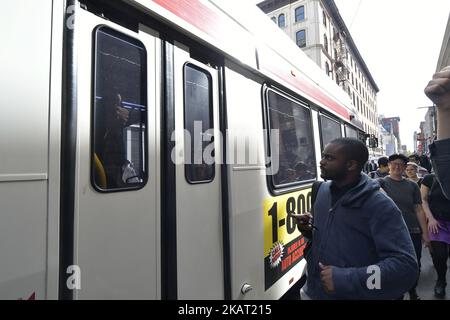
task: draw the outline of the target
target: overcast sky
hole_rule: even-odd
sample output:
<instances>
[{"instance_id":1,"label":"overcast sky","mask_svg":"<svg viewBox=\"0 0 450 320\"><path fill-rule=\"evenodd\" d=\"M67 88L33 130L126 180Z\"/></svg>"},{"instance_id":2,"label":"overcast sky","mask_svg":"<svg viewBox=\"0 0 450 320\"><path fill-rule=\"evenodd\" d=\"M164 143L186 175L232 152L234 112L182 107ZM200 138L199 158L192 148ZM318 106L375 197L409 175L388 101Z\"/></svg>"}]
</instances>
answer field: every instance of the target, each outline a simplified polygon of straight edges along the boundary
<instances>
[{"instance_id":1,"label":"overcast sky","mask_svg":"<svg viewBox=\"0 0 450 320\"><path fill-rule=\"evenodd\" d=\"M450 0L445 0L334 0L350 32L355 43L380 90L378 94L378 111L387 117L394 116L400 116L400 134L402 144L406 144L409 150L413 151L413 132L419 130L419 124L423 120L427 110L416 108L431 105L430 100L424 95L423 90L435 71L450 11ZM261 1L249 0L257 3Z\"/></svg>"}]
</instances>

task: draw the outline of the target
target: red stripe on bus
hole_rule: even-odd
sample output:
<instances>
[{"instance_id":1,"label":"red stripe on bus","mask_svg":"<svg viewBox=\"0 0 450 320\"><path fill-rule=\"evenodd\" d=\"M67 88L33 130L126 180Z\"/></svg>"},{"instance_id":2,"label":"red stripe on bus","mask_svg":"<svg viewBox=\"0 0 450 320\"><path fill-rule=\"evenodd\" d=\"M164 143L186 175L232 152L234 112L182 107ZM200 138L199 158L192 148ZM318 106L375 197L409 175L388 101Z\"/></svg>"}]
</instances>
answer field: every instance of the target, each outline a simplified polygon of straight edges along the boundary
<instances>
[{"instance_id":1,"label":"red stripe on bus","mask_svg":"<svg viewBox=\"0 0 450 320\"><path fill-rule=\"evenodd\" d=\"M222 17L201 3L197 0L151 0L160 6L171 12L180 18L216 39L221 39L221 36L227 32L226 27L229 23Z\"/></svg>"},{"instance_id":2,"label":"red stripe on bus","mask_svg":"<svg viewBox=\"0 0 450 320\"><path fill-rule=\"evenodd\" d=\"M232 41L232 39L227 39L229 31L232 27L229 21L216 13L197 0L151 0L154 2L200 30L218 41ZM274 75L314 98L324 105L328 107L348 120L350 115L347 109L322 92L318 87L312 84L306 79L302 79L292 76L291 71L287 72L274 65L272 66L261 66Z\"/></svg>"},{"instance_id":3,"label":"red stripe on bus","mask_svg":"<svg viewBox=\"0 0 450 320\"><path fill-rule=\"evenodd\" d=\"M307 80L299 79L298 76L293 76L290 71L288 72L279 68L274 65L269 66L263 66L264 69L272 74L277 77L285 81L290 84L294 87L298 89L312 97L327 107L331 109L348 120L350 119L350 114L348 110L343 106L339 104L331 98L322 92L319 88L315 86L310 84Z\"/></svg>"}]
</instances>

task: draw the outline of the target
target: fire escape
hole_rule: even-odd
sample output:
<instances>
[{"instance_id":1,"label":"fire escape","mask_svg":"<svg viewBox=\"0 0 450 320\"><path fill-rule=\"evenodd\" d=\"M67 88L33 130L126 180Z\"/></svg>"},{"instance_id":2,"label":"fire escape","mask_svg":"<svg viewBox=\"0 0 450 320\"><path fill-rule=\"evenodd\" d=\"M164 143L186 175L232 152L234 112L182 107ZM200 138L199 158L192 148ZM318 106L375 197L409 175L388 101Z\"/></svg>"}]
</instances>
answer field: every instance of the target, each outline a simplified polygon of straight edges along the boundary
<instances>
[{"instance_id":1,"label":"fire escape","mask_svg":"<svg viewBox=\"0 0 450 320\"><path fill-rule=\"evenodd\" d=\"M343 36L340 32L336 32L333 37L335 51L334 52L333 63L334 61L334 70L336 70L337 78L337 82L342 85L343 90L351 97L349 93L349 87L350 85L348 77L348 72L349 68L348 63L348 56L345 44L343 40Z\"/></svg>"}]
</instances>

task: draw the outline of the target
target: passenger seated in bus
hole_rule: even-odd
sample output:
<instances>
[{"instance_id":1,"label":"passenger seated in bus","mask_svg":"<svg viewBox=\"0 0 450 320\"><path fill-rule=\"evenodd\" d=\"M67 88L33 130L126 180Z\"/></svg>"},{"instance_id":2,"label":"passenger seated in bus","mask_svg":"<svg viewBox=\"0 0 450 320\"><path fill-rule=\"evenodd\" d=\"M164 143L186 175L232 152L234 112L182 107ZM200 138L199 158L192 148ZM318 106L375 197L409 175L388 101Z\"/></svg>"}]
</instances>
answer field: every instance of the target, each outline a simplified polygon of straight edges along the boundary
<instances>
[{"instance_id":1,"label":"passenger seated in bus","mask_svg":"<svg viewBox=\"0 0 450 320\"><path fill-rule=\"evenodd\" d=\"M309 180L315 178L315 174L309 170L308 165L301 161L299 161L295 164L294 169L296 173L296 181L302 181Z\"/></svg>"},{"instance_id":2,"label":"passenger seated in bus","mask_svg":"<svg viewBox=\"0 0 450 320\"><path fill-rule=\"evenodd\" d=\"M97 111L96 127L99 131L96 133L95 152L99 158L103 165L106 176L107 184L106 188L119 188L125 186L130 183L140 182L138 173L134 169L133 165L127 157L126 142L126 132L124 129L134 123L138 122L139 116L137 111L128 109L122 106L122 98L121 94L116 94L114 98L108 97L104 98ZM115 110L108 110L112 105Z\"/></svg>"}]
</instances>

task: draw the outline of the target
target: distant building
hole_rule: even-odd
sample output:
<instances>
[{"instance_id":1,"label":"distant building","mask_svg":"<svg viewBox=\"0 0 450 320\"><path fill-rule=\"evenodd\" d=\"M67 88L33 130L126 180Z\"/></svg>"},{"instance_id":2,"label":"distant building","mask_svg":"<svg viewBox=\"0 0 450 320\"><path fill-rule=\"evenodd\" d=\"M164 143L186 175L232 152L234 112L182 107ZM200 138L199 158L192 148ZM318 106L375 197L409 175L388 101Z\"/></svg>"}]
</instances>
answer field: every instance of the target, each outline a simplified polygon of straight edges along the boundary
<instances>
[{"instance_id":1,"label":"distant building","mask_svg":"<svg viewBox=\"0 0 450 320\"><path fill-rule=\"evenodd\" d=\"M383 146L385 155L389 156L395 153L398 153L398 143L396 137L392 134L388 132L383 129L381 132L381 139L383 143Z\"/></svg>"},{"instance_id":2,"label":"distant building","mask_svg":"<svg viewBox=\"0 0 450 320\"><path fill-rule=\"evenodd\" d=\"M450 13L449 15L446 30L444 36L442 45L437 65L436 71L440 70L446 66L450 65Z\"/></svg>"},{"instance_id":3,"label":"distant building","mask_svg":"<svg viewBox=\"0 0 450 320\"><path fill-rule=\"evenodd\" d=\"M406 155L408 153L407 146L408 145L402 145L400 150L400 154L401 153Z\"/></svg>"},{"instance_id":4,"label":"distant building","mask_svg":"<svg viewBox=\"0 0 450 320\"><path fill-rule=\"evenodd\" d=\"M413 147L414 153L418 153L419 136L420 132L414 131L413 138Z\"/></svg>"},{"instance_id":5,"label":"distant building","mask_svg":"<svg viewBox=\"0 0 450 320\"><path fill-rule=\"evenodd\" d=\"M396 150L401 150L400 130L399 126L400 118L398 117L390 117L388 118L380 117L380 123L383 128L388 132L392 134L396 137L397 145Z\"/></svg>"},{"instance_id":6,"label":"distant building","mask_svg":"<svg viewBox=\"0 0 450 320\"><path fill-rule=\"evenodd\" d=\"M379 89L355 44L333 0L266 0L257 5L265 12L313 61L348 94L354 105L362 122L365 132L379 137L377 95Z\"/></svg>"},{"instance_id":7,"label":"distant building","mask_svg":"<svg viewBox=\"0 0 450 320\"><path fill-rule=\"evenodd\" d=\"M427 112L425 116L425 121L420 122L420 131L417 135L417 151L420 153L428 153L428 146L433 142L436 137L436 111L434 107L429 107ZM439 71L446 66L450 66L450 13L449 15L446 29L445 31L436 69L436 72Z\"/></svg>"}]
</instances>

